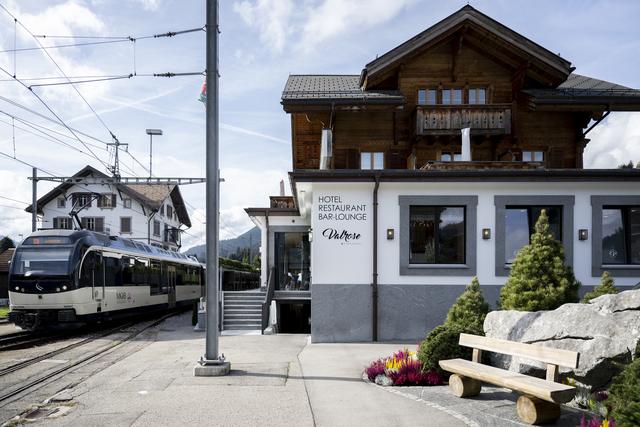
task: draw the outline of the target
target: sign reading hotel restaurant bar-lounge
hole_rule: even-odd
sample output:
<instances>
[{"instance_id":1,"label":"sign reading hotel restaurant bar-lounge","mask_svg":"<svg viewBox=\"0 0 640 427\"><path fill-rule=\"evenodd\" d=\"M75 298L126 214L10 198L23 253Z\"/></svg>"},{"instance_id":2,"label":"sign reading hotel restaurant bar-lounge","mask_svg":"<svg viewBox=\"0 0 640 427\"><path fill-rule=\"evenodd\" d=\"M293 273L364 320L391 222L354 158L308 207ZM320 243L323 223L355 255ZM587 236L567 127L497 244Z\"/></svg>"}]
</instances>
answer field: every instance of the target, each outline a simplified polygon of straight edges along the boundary
<instances>
[{"instance_id":1,"label":"sign reading hotel restaurant bar-lounge","mask_svg":"<svg viewBox=\"0 0 640 427\"><path fill-rule=\"evenodd\" d=\"M325 239L339 241L343 244L357 244L358 240L362 237L361 233L354 229L353 223L361 223L367 221L367 203L356 203L343 199L342 195L334 195L319 195L317 201L317 219L319 224L328 225L320 230L322 235Z\"/></svg>"}]
</instances>

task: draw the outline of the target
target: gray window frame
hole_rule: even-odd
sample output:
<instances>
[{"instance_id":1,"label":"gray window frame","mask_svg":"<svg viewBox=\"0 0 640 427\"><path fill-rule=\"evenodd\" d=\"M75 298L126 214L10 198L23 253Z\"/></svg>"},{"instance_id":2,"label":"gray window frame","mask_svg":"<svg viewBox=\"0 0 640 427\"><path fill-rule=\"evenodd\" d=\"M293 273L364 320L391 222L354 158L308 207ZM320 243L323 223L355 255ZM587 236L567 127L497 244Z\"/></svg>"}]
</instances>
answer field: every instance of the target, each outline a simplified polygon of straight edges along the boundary
<instances>
[{"instance_id":1,"label":"gray window frame","mask_svg":"<svg viewBox=\"0 0 640 427\"><path fill-rule=\"evenodd\" d=\"M399 275L404 276L476 276L477 255L476 251L477 241L477 212L478 196L411 196L401 195L399 199L400 222L399 249ZM410 241L410 206L465 206L465 264L409 264Z\"/></svg>"},{"instance_id":2,"label":"gray window frame","mask_svg":"<svg viewBox=\"0 0 640 427\"><path fill-rule=\"evenodd\" d=\"M575 196L561 195L527 196L504 195L500 196L494 196L494 200L496 220L495 229L495 275L499 277L509 276L510 266L504 263L505 255L505 249L506 227L505 222L506 206L562 206L562 242L564 247L565 257L565 265L573 267L574 222L574 214Z\"/></svg>"},{"instance_id":3,"label":"gray window frame","mask_svg":"<svg viewBox=\"0 0 640 427\"><path fill-rule=\"evenodd\" d=\"M600 277L604 271L608 271L613 277L635 277L640 275L640 265L602 265L602 212L603 206L640 206L640 196L636 195L627 195L607 196L591 195L592 217L592 234L591 238L592 242L592 277Z\"/></svg>"}]
</instances>

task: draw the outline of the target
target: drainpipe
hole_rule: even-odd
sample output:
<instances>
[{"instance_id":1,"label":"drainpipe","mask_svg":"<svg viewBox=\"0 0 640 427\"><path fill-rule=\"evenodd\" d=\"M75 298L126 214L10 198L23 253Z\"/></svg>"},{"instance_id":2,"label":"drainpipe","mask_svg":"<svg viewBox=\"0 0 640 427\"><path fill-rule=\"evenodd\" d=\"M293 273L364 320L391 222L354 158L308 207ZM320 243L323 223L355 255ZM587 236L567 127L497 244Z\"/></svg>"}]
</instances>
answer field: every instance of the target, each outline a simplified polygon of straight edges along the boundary
<instances>
[{"instance_id":1,"label":"drainpipe","mask_svg":"<svg viewBox=\"0 0 640 427\"><path fill-rule=\"evenodd\" d=\"M265 246L266 269L266 273L267 283L265 283L265 287L268 286L269 275L271 270L271 268L269 262L269 248L270 244L269 239L269 212L267 209L265 213L266 225L266 242L264 242Z\"/></svg>"},{"instance_id":2,"label":"drainpipe","mask_svg":"<svg viewBox=\"0 0 640 427\"><path fill-rule=\"evenodd\" d=\"M378 341L378 193L380 181L380 175L375 175L374 180L375 184L373 192L373 261L372 284L372 341Z\"/></svg>"},{"instance_id":3,"label":"drainpipe","mask_svg":"<svg viewBox=\"0 0 640 427\"><path fill-rule=\"evenodd\" d=\"M148 239L147 237L148 243L150 246L151 234L151 228L150 224L152 220L157 212L158 211L152 211L152 212L148 219L147 229L148 233Z\"/></svg>"}]
</instances>

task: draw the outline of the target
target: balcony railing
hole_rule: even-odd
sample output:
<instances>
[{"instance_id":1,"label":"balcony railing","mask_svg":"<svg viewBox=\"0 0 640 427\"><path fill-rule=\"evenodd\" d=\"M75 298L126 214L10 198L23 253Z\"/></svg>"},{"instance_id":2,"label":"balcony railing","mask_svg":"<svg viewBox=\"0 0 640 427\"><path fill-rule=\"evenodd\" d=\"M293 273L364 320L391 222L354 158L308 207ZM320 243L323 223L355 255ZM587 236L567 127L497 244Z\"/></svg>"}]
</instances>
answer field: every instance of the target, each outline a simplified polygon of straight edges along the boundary
<instances>
[{"instance_id":1,"label":"balcony railing","mask_svg":"<svg viewBox=\"0 0 640 427\"><path fill-rule=\"evenodd\" d=\"M294 200L292 196L270 196L270 208L290 209L295 209L295 204Z\"/></svg>"},{"instance_id":2,"label":"balcony railing","mask_svg":"<svg viewBox=\"0 0 640 427\"><path fill-rule=\"evenodd\" d=\"M471 128L472 134L511 134L511 104L490 104L486 105L433 105L416 107L416 135L450 135L459 134L460 130L467 127Z\"/></svg>"},{"instance_id":3,"label":"balcony railing","mask_svg":"<svg viewBox=\"0 0 640 427\"><path fill-rule=\"evenodd\" d=\"M173 244L180 245L180 229L172 227L167 227L165 230L165 235L164 242Z\"/></svg>"}]
</instances>

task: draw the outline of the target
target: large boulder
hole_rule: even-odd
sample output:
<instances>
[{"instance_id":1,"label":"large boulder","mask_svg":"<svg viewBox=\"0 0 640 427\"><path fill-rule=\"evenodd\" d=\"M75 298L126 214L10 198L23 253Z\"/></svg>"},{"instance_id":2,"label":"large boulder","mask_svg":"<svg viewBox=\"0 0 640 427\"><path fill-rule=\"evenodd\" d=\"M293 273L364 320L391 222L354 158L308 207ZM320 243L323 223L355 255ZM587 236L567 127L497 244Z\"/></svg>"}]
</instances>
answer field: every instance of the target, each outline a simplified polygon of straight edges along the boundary
<instances>
[{"instance_id":1,"label":"large boulder","mask_svg":"<svg viewBox=\"0 0 640 427\"><path fill-rule=\"evenodd\" d=\"M640 339L640 290L630 290L614 295L604 295L594 299L587 304L565 304L552 311L526 312L514 311L493 311L488 314L484 323L484 330L487 337L497 338L528 343L537 343L544 346L572 350L580 353L578 369L560 368L560 375L571 376L581 383L594 387L605 386L620 369L619 363L629 363L633 358ZM534 375L541 374L545 366L527 359L497 355L493 354L492 364L511 370Z\"/></svg>"}]
</instances>

